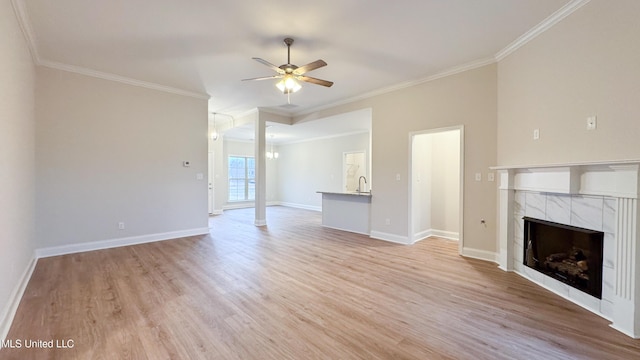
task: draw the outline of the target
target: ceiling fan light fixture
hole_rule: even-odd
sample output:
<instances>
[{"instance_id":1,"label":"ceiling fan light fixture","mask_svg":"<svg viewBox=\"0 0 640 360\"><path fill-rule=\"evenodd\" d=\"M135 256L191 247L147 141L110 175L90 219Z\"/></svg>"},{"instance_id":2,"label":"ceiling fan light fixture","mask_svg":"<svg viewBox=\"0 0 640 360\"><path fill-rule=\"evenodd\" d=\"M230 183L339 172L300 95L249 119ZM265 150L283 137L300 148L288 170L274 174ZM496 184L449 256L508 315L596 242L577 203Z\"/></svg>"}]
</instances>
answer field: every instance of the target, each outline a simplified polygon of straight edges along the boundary
<instances>
[{"instance_id":1,"label":"ceiling fan light fixture","mask_svg":"<svg viewBox=\"0 0 640 360\"><path fill-rule=\"evenodd\" d=\"M301 89L301 85L296 81L294 77L290 75L286 75L283 79L276 83L276 87L282 92L285 94L293 93L296 92Z\"/></svg>"}]
</instances>

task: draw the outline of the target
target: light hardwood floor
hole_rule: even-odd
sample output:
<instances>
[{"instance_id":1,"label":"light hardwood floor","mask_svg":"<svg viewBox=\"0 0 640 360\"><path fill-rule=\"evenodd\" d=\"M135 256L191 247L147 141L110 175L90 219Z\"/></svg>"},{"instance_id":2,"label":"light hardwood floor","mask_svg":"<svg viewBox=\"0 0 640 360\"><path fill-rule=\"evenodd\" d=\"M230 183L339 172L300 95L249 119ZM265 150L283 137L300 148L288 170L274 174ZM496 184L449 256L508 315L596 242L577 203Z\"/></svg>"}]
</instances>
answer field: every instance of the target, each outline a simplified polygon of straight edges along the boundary
<instances>
[{"instance_id":1,"label":"light hardwood floor","mask_svg":"<svg viewBox=\"0 0 640 360\"><path fill-rule=\"evenodd\" d=\"M320 227L320 213L281 207L269 207L267 227L253 227L253 209L234 210L213 218L211 235L40 259L26 291L7 339L73 340L73 349L2 349L0 359L640 359L640 340L634 340L610 328L607 321L511 273L503 272L494 264L457 256L457 243L432 238L409 247Z\"/></svg>"}]
</instances>

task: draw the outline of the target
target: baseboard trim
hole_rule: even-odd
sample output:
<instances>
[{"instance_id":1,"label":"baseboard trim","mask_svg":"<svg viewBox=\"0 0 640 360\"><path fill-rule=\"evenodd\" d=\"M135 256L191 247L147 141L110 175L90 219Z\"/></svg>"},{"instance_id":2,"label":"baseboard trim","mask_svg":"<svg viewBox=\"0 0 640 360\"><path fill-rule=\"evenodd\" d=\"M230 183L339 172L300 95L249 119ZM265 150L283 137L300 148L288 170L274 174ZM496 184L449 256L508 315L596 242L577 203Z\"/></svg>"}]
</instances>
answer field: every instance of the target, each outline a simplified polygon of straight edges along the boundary
<instances>
[{"instance_id":1,"label":"baseboard trim","mask_svg":"<svg viewBox=\"0 0 640 360\"><path fill-rule=\"evenodd\" d=\"M409 237L405 236L401 236L394 234L387 233L376 231L371 231L370 236L371 238L401 244L406 245L410 245L411 243Z\"/></svg>"},{"instance_id":2,"label":"baseboard trim","mask_svg":"<svg viewBox=\"0 0 640 360\"><path fill-rule=\"evenodd\" d=\"M457 232L445 231L443 230L431 229L431 233L430 237L436 237L443 238L448 240L452 240L459 241L459 233Z\"/></svg>"},{"instance_id":3,"label":"baseboard trim","mask_svg":"<svg viewBox=\"0 0 640 360\"><path fill-rule=\"evenodd\" d=\"M494 252L483 250L464 247L462 251L461 255L465 257L488 261L498 264L498 254Z\"/></svg>"},{"instance_id":4,"label":"baseboard trim","mask_svg":"<svg viewBox=\"0 0 640 360\"><path fill-rule=\"evenodd\" d=\"M16 287L15 287L3 312L0 318L0 340L4 341L6 339L20 303L30 279L36 266L37 260L35 256L32 256Z\"/></svg>"},{"instance_id":5,"label":"baseboard trim","mask_svg":"<svg viewBox=\"0 0 640 360\"><path fill-rule=\"evenodd\" d=\"M278 202L278 205L288 207L314 211L321 212L323 207L319 206L315 206L302 204L286 202Z\"/></svg>"},{"instance_id":6,"label":"baseboard trim","mask_svg":"<svg viewBox=\"0 0 640 360\"><path fill-rule=\"evenodd\" d=\"M441 230L433 229L429 229L417 233L413 235L413 243L415 243L427 239L431 237L436 237L445 239L450 240L459 241L459 232L453 232Z\"/></svg>"},{"instance_id":7,"label":"baseboard trim","mask_svg":"<svg viewBox=\"0 0 640 360\"><path fill-rule=\"evenodd\" d=\"M209 227L203 228L199 228L176 231L129 237L104 240L84 243L74 244L43 248L36 249L35 254L36 259L69 254L90 251L126 246L173 239L184 237L209 234Z\"/></svg>"}]
</instances>

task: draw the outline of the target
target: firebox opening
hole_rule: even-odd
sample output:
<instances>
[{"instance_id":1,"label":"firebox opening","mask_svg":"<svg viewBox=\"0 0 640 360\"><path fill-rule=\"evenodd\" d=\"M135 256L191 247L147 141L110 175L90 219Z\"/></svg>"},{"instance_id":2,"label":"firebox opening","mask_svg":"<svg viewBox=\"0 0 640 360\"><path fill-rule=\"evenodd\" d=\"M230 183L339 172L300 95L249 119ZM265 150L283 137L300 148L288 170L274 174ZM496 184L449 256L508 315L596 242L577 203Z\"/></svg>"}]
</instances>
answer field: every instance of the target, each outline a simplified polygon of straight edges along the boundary
<instances>
[{"instance_id":1,"label":"firebox opening","mask_svg":"<svg viewBox=\"0 0 640 360\"><path fill-rule=\"evenodd\" d=\"M536 270L595 297L601 300L602 294L602 280L603 246L604 233L599 231L591 230L528 217L524 217L524 265Z\"/></svg>"}]
</instances>

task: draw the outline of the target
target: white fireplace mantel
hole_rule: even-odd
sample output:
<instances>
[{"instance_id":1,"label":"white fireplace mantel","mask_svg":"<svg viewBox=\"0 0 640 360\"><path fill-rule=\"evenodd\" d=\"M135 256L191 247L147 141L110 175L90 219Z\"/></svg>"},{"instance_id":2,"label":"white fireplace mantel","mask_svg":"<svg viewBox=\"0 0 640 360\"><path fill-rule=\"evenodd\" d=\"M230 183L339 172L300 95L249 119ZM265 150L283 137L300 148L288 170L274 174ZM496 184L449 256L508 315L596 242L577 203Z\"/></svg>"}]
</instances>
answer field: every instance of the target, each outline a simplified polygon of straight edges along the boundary
<instances>
[{"instance_id":1,"label":"white fireplace mantel","mask_svg":"<svg viewBox=\"0 0 640 360\"><path fill-rule=\"evenodd\" d=\"M499 202L498 213L499 266L506 271L514 271L528 279L612 321L612 327L634 338L640 338L640 247L638 227L639 219L638 198L640 183L640 160L524 166L503 166L491 168L499 173ZM526 211L535 212L538 217L551 217L544 220L559 221L553 217L563 218L569 226L575 217L581 226L608 232L609 241L605 243L605 251L609 256L603 278L603 289L607 289L600 300L567 287L546 276L522 266L521 215L528 215ZM555 216L559 204L565 207L566 216ZM523 209L521 198L531 199L534 204ZM590 206L594 203L602 204L600 209L580 206L586 202ZM586 219L593 218L594 211L600 218L595 217L591 224ZM603 217L608 220L603 229Z\"/></svg>"}]
</instances>

